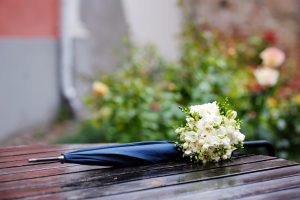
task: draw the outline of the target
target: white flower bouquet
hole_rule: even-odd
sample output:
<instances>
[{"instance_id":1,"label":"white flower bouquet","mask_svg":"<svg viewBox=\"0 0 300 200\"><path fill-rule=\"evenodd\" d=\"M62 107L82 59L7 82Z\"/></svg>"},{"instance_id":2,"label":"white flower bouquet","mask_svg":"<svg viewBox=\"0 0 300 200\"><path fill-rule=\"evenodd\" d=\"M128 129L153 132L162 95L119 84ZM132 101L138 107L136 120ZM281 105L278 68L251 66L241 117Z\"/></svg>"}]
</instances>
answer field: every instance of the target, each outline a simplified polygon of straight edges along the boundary
<instances>
[{"instance_id":1,"label":"white flower bouquet","mask_svg":"<svg viewBox=\"0 0 300 200\"><path fill-rule=\"evenodd\" d=\"M177 145L182 152L184 157L190 157L192 162L200 162L204 163L209 162L216 162L229 159L231 156L232 152L238 148L242 148L245 135L240 132L240 121L238 120L236 111L228 109L228 105L226 103L222 104L215 102L201 105L197 105L181 108L181 109L186 115L186 124L182 127L175 129L178 136L178 140Z\"/></svg>"}]
</instances>

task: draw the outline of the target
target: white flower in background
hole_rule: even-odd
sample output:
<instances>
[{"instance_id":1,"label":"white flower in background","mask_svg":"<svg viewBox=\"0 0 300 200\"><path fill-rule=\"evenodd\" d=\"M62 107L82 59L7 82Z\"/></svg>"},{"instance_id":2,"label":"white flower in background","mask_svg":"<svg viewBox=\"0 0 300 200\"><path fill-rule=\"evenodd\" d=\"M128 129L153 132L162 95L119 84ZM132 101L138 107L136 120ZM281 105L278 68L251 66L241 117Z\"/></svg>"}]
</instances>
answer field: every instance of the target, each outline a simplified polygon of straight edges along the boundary
<instances>
[{"instance_id":1,"label":"white flower in background","mask_svg":"<svg viewBox=\"0 0 300 200\"><path fill-rule=\"evenodd\" d=\"M263 65L267 67L278 67L283 64L283 63L285 59L285 55L283 51L275 47L270 47L261 52L260 56L263 62Z\"/></svg>"},{"instance_id":2,"label":"white flower in background","mask_svg":"<svg viewBox=\"0 0 300 200\"><path fill-rule=\"evenodd\" d=\"M277 83L279 76L279 72L277 70L269 68L263 67L261 68L257 68L254 73L256 79L259 85L260 85L264 87L268 87L273 86Z\"/></svg>"},{"instance_id":3,"label":"white flower in background","mask_svg":"<svg viewBox=\"0 0 300 200\"><path fill-rule=\"evenodd\" d=\"M186 121L186 126L175 129L178 135L179 141L179 148L183 151L183 155L190 157L191 161L207 163L212 161L216 162L230 158L233 151L237 148L243 145L245 137L239 130L240 128L239 121L236 120L237 112L232 110L228 110L224 113L225 108L221 109L217 102L200 105L196 105L181 109L187 114Z\"/></svg>"}]
</instances>

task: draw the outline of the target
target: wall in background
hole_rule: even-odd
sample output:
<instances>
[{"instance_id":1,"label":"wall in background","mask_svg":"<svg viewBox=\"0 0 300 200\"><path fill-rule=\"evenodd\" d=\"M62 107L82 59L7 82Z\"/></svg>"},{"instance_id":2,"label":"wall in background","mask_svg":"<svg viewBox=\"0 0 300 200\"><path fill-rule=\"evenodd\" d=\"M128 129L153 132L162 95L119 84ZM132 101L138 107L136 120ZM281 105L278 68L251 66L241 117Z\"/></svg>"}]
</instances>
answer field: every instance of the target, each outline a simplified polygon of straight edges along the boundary
<instances>
[{"instance_id":1,"label":"wall in background","mask_svg":"<svg viewBox=\"0 0 300 200\"><path fill-rule=\"evenodd\" d=\"M46 125L53 119L56 113L59 103L58 57L58 39L59 15L59 0L0 0L0 140L13 133L24 130Z\"/></svg>"},{"instance_id":2,"label":"wall in background","mask_svg":"<svg viewBox=\"0 0 300 200\"><path fill-rule=\"evenodd\" d=\"M175 60L179 58L179 42L178 37L180 33L182 16L181 11L177 4L179 2L176 0L122 0L124 7L126 19L129 26L130 33L131 33L133 38L137 43L142 45L150 43L155 45L164 57L171 60Z\"/></svg>"},{"instance_id":3,"label":"wall in background","mask_svg":"<svg viewBox=\"0 0 300 200\"><path fill-rule=\"evenodd\" d=\"M115 70L121 57L128 51L122 41L123 37L128 33L128 27L125 20L123 7L121 1L122 0L85 0L80 2L80 7L79 18L86 32L85 37L74 39L75 46L74 53L75 86L81 99L82 99L85 93L91 89L91 82L99 77L99 74Z\"/></svg>"},{"instance_id":4,"label":"wall in background","mask_svg":"<svg viewBox=\"0 0 300 200\"><path fill-rule=\"evenodd\" d=\"M44 1L36 0L0 0L0 37L37 38L35 37L52 38L58 36L59 28L59 0L42 0Z\"/></svg>"}]
</instances>

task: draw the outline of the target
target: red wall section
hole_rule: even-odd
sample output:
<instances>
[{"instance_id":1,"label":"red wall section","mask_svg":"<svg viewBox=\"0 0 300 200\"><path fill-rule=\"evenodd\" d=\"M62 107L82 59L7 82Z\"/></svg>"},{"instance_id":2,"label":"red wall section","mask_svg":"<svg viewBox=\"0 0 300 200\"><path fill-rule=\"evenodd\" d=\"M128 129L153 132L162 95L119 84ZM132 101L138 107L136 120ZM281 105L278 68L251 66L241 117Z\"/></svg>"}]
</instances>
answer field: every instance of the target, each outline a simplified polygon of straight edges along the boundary
<instances>
[{"instance_id":1,"label":"red wall section","mask_svg":"<svg viewBox=\"0 0 300 200\"><path fill-rule=\"evenodd\" d=\"M59 33L59 0L0 0L0 37L33 37L31 38L40 37L57 37Z\"/></svg>"}]
</instances>

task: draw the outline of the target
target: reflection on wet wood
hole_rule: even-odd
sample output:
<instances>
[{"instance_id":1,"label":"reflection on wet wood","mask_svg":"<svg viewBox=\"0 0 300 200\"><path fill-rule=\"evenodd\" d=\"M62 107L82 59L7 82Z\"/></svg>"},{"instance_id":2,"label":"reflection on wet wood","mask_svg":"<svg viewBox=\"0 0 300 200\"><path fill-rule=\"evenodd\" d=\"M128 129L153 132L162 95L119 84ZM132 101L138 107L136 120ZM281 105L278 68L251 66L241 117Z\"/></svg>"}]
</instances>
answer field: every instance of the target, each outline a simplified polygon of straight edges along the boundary
<instances>
[{"instance_id":1,"label":"reflection on wet wood","mask_svg":"<svg viewBox=\"0 0 300 200\"><path fill-rule=\"evenodd\" d=\"M164 163L152 165L122 168L105 168L97 166L84 166L72 164L46 163L38 165L26 162L28 158L50 156L59 154L68 151L84 147L84 145L42 145L38 146L28 146L0 148L0 199L16 199L20 198L41 199L82 199L89 198L112 199L205 199L231 199L235 198L256 199L273 199L278 197L287 199L300 197L300 165L297 163L273 157L258 155L246 156L238 157L231 161L221 163L204 165L193 165L185 163Z\"/></svg>"}]
</instances>

